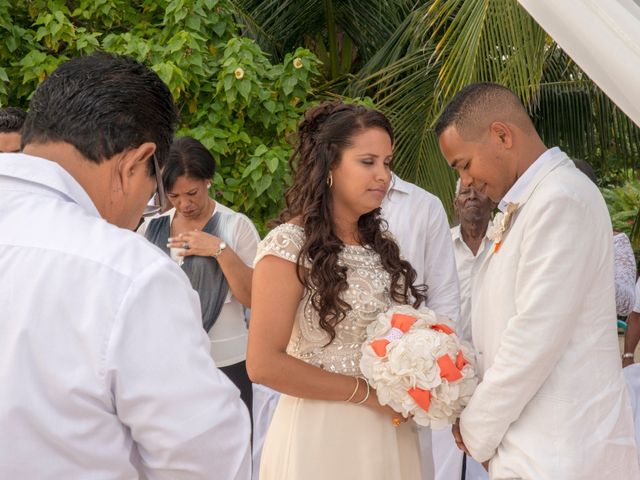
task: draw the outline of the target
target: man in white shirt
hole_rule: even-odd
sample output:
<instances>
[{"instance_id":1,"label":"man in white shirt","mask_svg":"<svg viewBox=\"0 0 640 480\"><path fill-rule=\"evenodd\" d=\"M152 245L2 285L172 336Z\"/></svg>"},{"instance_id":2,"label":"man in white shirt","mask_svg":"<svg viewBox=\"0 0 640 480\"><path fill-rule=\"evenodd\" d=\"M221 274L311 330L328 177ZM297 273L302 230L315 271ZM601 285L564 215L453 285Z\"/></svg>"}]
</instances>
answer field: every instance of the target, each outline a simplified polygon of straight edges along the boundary
<instances>
[{"instance_id":1,"label":"man in white shirt","mask_svg":"<svg viewBox=\"0 0 640 480\"><path fill-rule=\"evenodd\" d=\"M250 475L249 418L236 387L216 368L208 353L208 339L202 328L199 302L184 273L163 253L133 231L156 186L162 198L159 171L167 155L177 117L168 87L150 69L132 60L101 53L65 62L38 87L32 98L22 137L23 154L4 154L0 166L0 368L0 478L31 479L119 478L124 479L248 479Z\"/></svg>"},{"instance_id":2,"label":"man in white shirt","mask_svg":"<svg viewBox=\"0 0 640 480\"><path fill-rule=\"evenodd\" d=\"M471 342L471 283L476 270L485 258L493 243L487 238L486 233L495 204L485 195L468 186L462 187L459 179L456 185L456 195L454 199L454 208L460 224L451 229L456 264L460 288L461 310L457 333L464 341ZM442 430L433 432L435 480L461 479L466 480L481 480L487 478L487 474L483 467L470 457L465 457L457 448L449 430Z\"/></svg>"},{"instance_id":3,"label":"man in white shirt","mask_svg":"<svg viewBox=\"0 0 640 480\"><path fill-rule=\"evenodd\" d=\"M426 306L437 312L450 318L455 322L459 322L460 306L460 298L452 242L447 217L441 201L434 195L413 184L405 181L393 174L390 188L382 204L382 215L388 223L389 229L399 244L401 253L411 264L417 273L416 284L424 283L428 286ZM434 478L435 466L432 451L437 455L442 446L450 444L450 432L442 443L437 432L432 439L431 429L421 427L419 432L423 464L422 476L425 480Z\"/></svg>"},{"instance_id":4,"label":"man in white shirt","mask_svg":"<svg viewBox=\"0 0 640 480\"><path fill-rule=\"evenodd\" d=\"M454 430L458 445L479 461L488 463L490 479L539 478L568 479L597 478L640 479L630 405L620 367L618 340L615 325L615 300L611 224L606 206L596 186L578 170L559 148L547 149L516 94L498 84L478 83L463 88L445 108L435 127L445 160L460 173L462 186L472 186L499 204L500 214L495 217L489 236L495 244L476 273L472 293L472 326L478 373L482 379Z\"/></svg>"},{"instance_id":5,"label":"man in white shirt","mask_svg":"<svg viewBox=\"0 0 640 480\"><path fill-rule=\"evenodd\" d=\"M471 329L471 285L476 270L488 253L493 243L486 235L487 230L495 204L489 197L470 186L463 186L458 180L454 204L454 208L461 223L451 229L456 264L460 288L461 310L458 331L459 335L464 341L472 342Z\"/></svg>"},{"instance_id":6,"label":"man in white shirt","mask_svg":"<svg viewBox=\"0 0 640 480\"><path fill-rule=\"evenodd\" d=\"M411 263L417 274L416 283L424 283L428 286L426 306L440 314L447 316L454 321L458 321L460 312L460 297L452 244L447 216L441 201L434 195L415 185L403 180L393 173L390 188L382 203L382 214L400 247L401 254Z\"/></svg>"}]
</instances>

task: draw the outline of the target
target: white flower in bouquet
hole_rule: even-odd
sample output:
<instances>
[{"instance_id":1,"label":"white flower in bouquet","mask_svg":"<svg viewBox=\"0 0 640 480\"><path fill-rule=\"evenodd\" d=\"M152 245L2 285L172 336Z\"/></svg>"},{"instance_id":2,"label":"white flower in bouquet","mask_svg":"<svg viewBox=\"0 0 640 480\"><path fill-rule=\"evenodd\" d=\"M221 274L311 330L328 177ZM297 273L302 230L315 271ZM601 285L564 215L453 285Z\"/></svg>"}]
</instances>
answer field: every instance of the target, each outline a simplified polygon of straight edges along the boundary
<instances>
[{"instance_id":1,"label":"white flower in bouquet","mask_svg":"<svg viewBox=\"0 0 640 480\"><path fill-rule=\"evenodd\" d=\"M363 343L360 365L361 371L376 391L381 404L388 405L405 416L412 415L416 423L434 428L443 428L454 422L468 402L477 384L477 379L473 365L475 358L471 346L458 338L449 319L435 314L432 310L425 308L415 309L406 305L392 307L387 313L380 313L367 329L367 340Z\"/></svg>"}]
</instances>

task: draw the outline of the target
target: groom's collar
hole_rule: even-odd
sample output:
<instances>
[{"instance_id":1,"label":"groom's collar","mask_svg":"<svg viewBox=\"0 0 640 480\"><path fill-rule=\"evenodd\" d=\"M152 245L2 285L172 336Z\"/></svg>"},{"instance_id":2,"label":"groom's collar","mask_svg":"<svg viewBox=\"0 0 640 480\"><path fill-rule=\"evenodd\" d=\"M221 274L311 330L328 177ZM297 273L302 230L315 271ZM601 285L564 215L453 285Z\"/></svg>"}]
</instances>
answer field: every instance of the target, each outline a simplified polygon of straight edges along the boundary
<instances>
[{"instance_id":1,"label":"groom's collar","mask_svg":"<svg viewBox=\"0 0 640 480\"><path fill-rule=\"evenodd\" d=\"M542 177L538 173L551 171L549 167L556 164L552 159L563 153L557 146L547 150L530 165L527 169L515 182L499 203L498 209L505 213L508 203L515 203L522 204L529 196L539 181Z\"/></svg>"}]
</instances>

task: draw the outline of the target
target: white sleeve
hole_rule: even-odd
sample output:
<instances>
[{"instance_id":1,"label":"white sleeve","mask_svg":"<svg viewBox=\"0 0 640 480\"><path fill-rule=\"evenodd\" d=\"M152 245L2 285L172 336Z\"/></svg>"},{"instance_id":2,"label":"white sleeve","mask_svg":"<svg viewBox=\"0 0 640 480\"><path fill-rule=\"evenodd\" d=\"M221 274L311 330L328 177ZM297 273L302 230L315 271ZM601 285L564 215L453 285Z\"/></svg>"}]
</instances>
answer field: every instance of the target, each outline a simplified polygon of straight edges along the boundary
<instances>
[{"instance_id":1,"label":"white sleeve","mask_svg":"<svg viewBox=\"0 0 640 480\"><path fill-rule=\"evenodd\" d=\"M117 314L106 356L106 370L107 386L111 391L117 416L130 430L140 456L143 470L148 480L193 479L248 480L250 476L250 425L248 413L236 388L227 377L216 368L209 354L209 341L202 327L199 300L183 272L167 258L157 261L141 272L132 284Z\"/></svg>"},{"instance_id":2,"label":"white sleeve","mask_svg":"<svg viewBox=\"0 0 640 480\"><path fill-rule=\"evenodd\" d=\"M613 242L614 260L615 283L616 309L618 315L625 316L630 314L634 306L635 300L636 263L633 251L629 239L626 234L622 233L614 236Z\"/></svg>"},{"instance_id":3,"label":"white sleeve","mask_svg":"<svg viewBox=\"0 0 640 480\"><path fill-rule=\"evenodd\" d=\"M424 272L425 282L428 287L426 304L431 309L440 314L447 316L457 323L460 319L460 299L459 286L452 239L450 229L445 211L440 201L436 199L430 206L428 226L425 232L424 247Z\"/></svg>"}]
</instances>

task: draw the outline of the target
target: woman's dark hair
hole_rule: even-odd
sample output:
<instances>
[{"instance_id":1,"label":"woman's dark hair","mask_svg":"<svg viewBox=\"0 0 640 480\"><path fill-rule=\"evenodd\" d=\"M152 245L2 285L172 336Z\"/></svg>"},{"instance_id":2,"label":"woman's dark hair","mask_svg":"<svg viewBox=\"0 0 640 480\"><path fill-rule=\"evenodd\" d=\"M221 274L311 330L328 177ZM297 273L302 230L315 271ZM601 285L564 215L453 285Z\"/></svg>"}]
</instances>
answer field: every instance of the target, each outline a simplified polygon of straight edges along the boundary
<instances>
[{"instance_id":1,"label":"woman's dark hair","mask_svg":"<svg viewBox=\"0 0 640 480\"><path fill-rule=\"evenodd\" d=\"M350 146L354 136L370 128L383 129L394 142L392 126L382 113L362 106L345 104L335 101L325 103L307 110L298 127L295 149L289 161L293 176L293 184L285 193L286 206L276 223L283 223L298 217L305 232L305 241L297 261L297 277L311 293L310 300L319 315L319 324L330 336L330 343L336 336L335 328L345 317L351 306L340 297L348 288L346 273L348 268L338 265L338 255L345 245L337 235L332 221L333 211L330 199L330 187L327 182L331 167L340 162L343 150ZM391 297L397 302L405 304L412 302L415 308L426 299L426 285L413 285L417 274L408 261L401 259L398 245L384 233L387 228L378 208L358 218L358 230L360 242L380 255L382 266L391 276ZM311 265L307 273L303 268L306 257Z\"/></svg>"},{"instance_id":2,"label":"woman's dark hair","mask_svg":"<svg viewBox=\"0 0 640 480\"><path fill-rule=\"evenodd\" d=\"M169 150L169 158L162 175L164 187L167 191L170 191L179 177L186 176L197 179L211 179L215 172L215 161L212 155L201 142L189 136L175 139Z\"/></svg>"}]
</instances>

